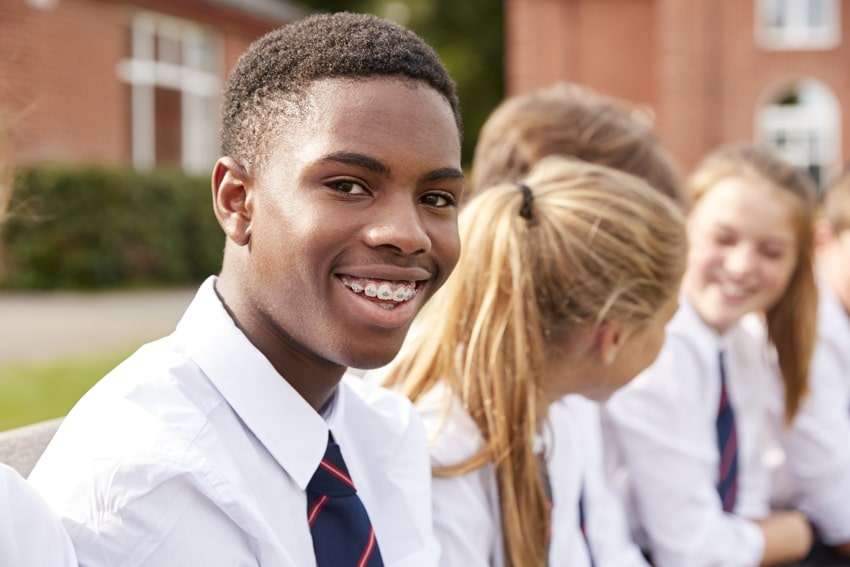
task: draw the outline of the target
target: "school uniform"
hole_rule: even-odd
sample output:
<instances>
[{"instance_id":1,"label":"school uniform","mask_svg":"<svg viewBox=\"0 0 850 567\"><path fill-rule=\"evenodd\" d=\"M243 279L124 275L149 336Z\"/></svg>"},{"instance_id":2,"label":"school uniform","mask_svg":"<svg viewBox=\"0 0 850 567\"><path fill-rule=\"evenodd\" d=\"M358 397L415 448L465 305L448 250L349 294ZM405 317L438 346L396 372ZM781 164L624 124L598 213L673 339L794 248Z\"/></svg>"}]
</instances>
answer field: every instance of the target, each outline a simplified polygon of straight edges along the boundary
<instances>
[{"instance_id":1,"label":"school uniform","mask_svg":"<svg viewBox=\"0 0 850 567\"><path fill-rule=\"evenodd\" d=\"M505 563L497 480L491 463L459 476L433 478L434 529L441 546L440 565L448 567L503 567ZM560 402L550 406L547 425L535 442L535 452L545 455L553 505L551 512L551 537L549 545L549 565L568 565L572 567L585 567L590 565L586 543L579 525L579 506L583 477L582 432L576 419ZM438 387L432 390L417 404L431 440L431 462L434 467L455 465L478 453L483 444L483 439L476 425L457 399L452 399L448 412L444 411L445 388Z\"/></svg>"},{"instance_id":2,"label":"school uniform","mask_svg":"<svg viewBox=\"0 0 850 567\"><path fill-rule=\"evenodd\" d=\"M584 505L585 533L594 565L602 567L645 567L649 565L631 536L626 511L618 493L613 488L605 471L603 452L604 443L599 404L580 395L568 395L559 402L574 418L578 425L584 458L582 493Z\"/></svg>"},{"instance_id":3,"label":"school uniform","mask_svg":"<svg viewBox=\"0 0 850 567\"><path fill-rule=\"evenodd\" d=\"M796 484L798 506L812 521L818 538L825 543L835 545L850 541L850 318L838 298L829 286L821 282L819 289L818 324L818 338L810 370L810 393L804 401L792 427L782 439L789 469Z\"/></svg>"},{"instance_id":4,"label":"school uniform","mask_svg":"<svg viewBox=\"0 0 850 567\"><path fill-rule=\"evenodd\" d=\"M82 564L89 566L147 565L282 566L313 567L316 563L307 512L306 488L328 448L329 430L336 441L373 526L385 565L412 566L436 564L437 548L430 525L430 473L424 429L410 403L398 395L350 377L344 378L321 416L283 379L233 322L214 291L214 277L204 283L172 335L145 346L93 387L68 415L29 477L64 521Z\"/></svg>"},{"instance_id":5,"label":"school uniform","mask_svg":"<svg viewBox=\"0 0 850 567\"><path fill-rule=\"evenodd\" d=\"M605 407L621 465L627 472L628 492L638 525L644 531L653 562L657 567L756 566L763 556L764 542L762 532L751 519L763 518L769 514L769 474L760 458L769 437L765 389L771 386L772 375L764 338L737 324L720 337L702 321L684 296L679 309L668 325L665 343L656 361L628 385L614 394ZM720 475L720 455L718 446L717 416L721 398L720 355L722 349L725 369L727 398L734 410L737 430L737 497L731 512L725 512L716 486Z\"/></svg>"},{"instance_id":6,"label":"school uniform","mask_svg":"<svg viewBox=\"0 0 850 567\"><path fill-rule=\"evenodd\" d=\"M7 566L70 567L76 567L77 563L75 553L69 537L59 519L42 498L15 470L0 463L0 565Z\"/></svg>"}]
</instances>

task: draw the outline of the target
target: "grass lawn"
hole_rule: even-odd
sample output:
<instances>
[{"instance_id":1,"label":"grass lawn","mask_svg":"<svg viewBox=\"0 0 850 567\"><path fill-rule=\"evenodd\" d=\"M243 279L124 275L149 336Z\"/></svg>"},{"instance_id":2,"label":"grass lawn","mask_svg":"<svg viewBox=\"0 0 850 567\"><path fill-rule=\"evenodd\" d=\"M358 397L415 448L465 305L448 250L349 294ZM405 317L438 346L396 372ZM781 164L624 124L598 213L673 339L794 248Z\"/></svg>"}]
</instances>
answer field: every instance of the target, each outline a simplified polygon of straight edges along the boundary
<instances>
[{"instance_id":1,"label":"grass lawn","mask_svg":"<svg viewBox=\"0 0 850 567\"><path fill-rule=\"evenodd\" d=\"M136 349L132 348L88 357L69 357L41 363L20 363L0 365L0 431L9 429L65 415L80 397L99 379Z\"/></svg>"}]
</instances>

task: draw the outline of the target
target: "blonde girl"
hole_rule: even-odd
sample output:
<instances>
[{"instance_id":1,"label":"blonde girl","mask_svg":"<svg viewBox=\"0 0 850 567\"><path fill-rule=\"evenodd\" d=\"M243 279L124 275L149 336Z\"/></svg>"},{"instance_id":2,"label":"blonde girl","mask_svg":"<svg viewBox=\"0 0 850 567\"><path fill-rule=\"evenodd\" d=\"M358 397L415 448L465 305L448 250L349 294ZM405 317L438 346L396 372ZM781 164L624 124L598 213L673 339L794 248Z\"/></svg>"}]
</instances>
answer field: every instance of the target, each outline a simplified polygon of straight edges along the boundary
<instances>
[{"instance_id":1,"label":"blonde girl","mask_svg":"<svg viewBox=\"0 0 850 567\"><path fill-rule=\"evenodd\" d=\"M770 513L769 482L762 460L771 406L775 364L780 370L785 400L778 412L785 423L791 423L807 390L809 364L815 339L816 293L812 269L811 234L815 191L809 179L771 151L754 145L731 145L719 149L707 156L692 175L689 185L693 206L687 218L690 247L679 310L668 327L666 344L655 363L606 405L623 463L628 472L633 503L655 565L665 567L777 565L806 556L812 535L804 517L796 512ZM741 322L752 315L765 318L766 334Z\"/></svg>"},{"instance_id":2,"label":"blonde girl","mask_svg":"<svg viewBox=\"0 0 850 567\"><path fill-rule=\"evenodd\" d=\"M677 205L634 176L575 160L551 157L539 163L523 183L496 186L475 197L460 214L463 249L458 266L440 294L429 303L402 354L391 369L388 382L402 389L419 407L431 435L434 472L434 523L442 549L442 565L539 567L546 565L590 565L579 523L582 460L580 432L557 400L573 392L604 400L651 362L663 342L665 324L674 311L686 251L683 221ZM547 488L546 476L559 479Z\"/></svg>"},{"instance_id":3,"label":"blonde girl","mask_svg":"<svg viewBox=\"0 0 850 567\"><path fill-rule=\"evenodd\" d=\"M536 161L551 155L571 156L638 176L655 188L681 204L684 200L684 191L672 158L659 143L648 122L638 119L638 109L626 101L613 98L574 83L558 82L551 85L506 99L489 116L479 135L472 164L471 181L464 194L465 199L496 184L525 178ZM580 422L586 467L583 476L583 507L588 542L595 564L623 567L646 567L648 563L632 540L623 505L605 475L603 458L604 446L598 403L577 394L564 399L563 404Z\"/></svg>"}]
</instances>

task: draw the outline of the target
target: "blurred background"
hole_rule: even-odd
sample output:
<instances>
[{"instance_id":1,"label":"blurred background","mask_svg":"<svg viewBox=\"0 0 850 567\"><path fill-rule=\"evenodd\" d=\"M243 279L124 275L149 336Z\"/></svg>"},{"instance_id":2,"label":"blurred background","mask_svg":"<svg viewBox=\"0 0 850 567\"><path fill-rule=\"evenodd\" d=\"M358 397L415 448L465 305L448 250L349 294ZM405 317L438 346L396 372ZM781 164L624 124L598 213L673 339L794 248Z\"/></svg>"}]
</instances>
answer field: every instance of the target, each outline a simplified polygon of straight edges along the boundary
<instances>
[{"instance_id":1,"label":"blurred background","mask_svg":"<svg viewBox=\"0 0 850 567\"><path fill-rule=\"evenodd\" d=\"M480 124L501 98L560 80L574 81L640 105L686 171L707 150L729 140L764 140L777 146L792 160L823 182L847 159L848 119L844 110L850 100L850 7L846 0L386 0L206 0L1 0L0 7L0 98L18 165L44 163L130 165L137 169L168 167L205 175L217 155L217 110L223 81L238 56L259 34L313 11L368 11L412 27L436 48L458 82L467 127L465 157L468 162Z\"/></svg>"},{"instance_id":2,"label":"blurred background","mask_svg":"<svg viewBox=\"0 0 850 567\"><path fill-rule=\"evenodd\" d=\"M562 80L579 83L628 103L633 112L651 124L685 175L705 152L724 142L751 140L771 144L824 187L850 159L850 0L299 0L0 0L0 163L14 166L14 189L0 240L0 389L0 429L63 414L86 388L140 343L166 333L178 319L197 283L219 268L223 236L209 208L209 171L218 155L218 105L227 73L250 42L270 30L314 11L368 11L409 26L434 46L457 81L465 124L464 165L468 167L481 124L501 99Z\"/></svg>"}]
</instances>

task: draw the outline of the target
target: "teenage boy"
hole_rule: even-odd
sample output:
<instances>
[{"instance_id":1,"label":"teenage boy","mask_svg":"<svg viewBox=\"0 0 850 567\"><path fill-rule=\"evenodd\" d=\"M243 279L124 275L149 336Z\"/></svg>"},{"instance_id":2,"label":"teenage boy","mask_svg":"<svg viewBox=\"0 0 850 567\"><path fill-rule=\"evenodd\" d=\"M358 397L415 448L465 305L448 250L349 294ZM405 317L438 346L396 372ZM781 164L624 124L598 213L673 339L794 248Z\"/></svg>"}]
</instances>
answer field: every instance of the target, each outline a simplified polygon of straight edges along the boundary
<instances>
[{"instance_id":1,"label":"teenage boy","mask_svg":"<svg viewBox=\"0 0 850 567\"><path fill-rule=\"evenodd\" d=\"M277 30L256 41L238 62L229 79L223 104L222 153L212 172L213 209L227 237L221 274L204 282L173 335L143 347L101 381L72 409L30 478L64 520L83 566L178 565L265 566L425 565L437 563L430 517L430 473L424 431L409 404L394 394L343 375L347 367L372 368L388 363L399 349L414 315L447 278L460 254L455 212L464 185L460 162L460 116L453 82L433 51L410 31L372 16L342 13L313 16Z\"/></svg>"}]
</instances>

